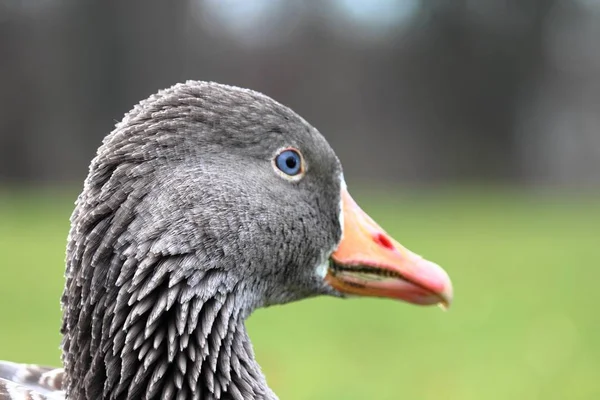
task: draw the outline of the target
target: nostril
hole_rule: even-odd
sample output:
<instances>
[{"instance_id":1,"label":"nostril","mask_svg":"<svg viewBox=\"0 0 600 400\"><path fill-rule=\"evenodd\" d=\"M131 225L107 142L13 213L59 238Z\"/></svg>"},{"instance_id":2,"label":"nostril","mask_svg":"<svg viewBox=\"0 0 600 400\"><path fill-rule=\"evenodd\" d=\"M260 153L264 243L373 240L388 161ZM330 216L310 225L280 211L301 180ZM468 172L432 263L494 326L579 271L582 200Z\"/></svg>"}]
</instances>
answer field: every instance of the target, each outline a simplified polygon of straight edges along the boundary
<instances>
[{"instance_id":1,"label":"nostril","mask_svg":"<svg viewBox=\"0 0 600 400\"><path fill-rule=\"evenodd\" d=\"M390 250L394 250L395 248L391 241L386 235L382 233L379 233L375 235L374 240L381 245L386 248Z\"/></svg>"}]
</instances>

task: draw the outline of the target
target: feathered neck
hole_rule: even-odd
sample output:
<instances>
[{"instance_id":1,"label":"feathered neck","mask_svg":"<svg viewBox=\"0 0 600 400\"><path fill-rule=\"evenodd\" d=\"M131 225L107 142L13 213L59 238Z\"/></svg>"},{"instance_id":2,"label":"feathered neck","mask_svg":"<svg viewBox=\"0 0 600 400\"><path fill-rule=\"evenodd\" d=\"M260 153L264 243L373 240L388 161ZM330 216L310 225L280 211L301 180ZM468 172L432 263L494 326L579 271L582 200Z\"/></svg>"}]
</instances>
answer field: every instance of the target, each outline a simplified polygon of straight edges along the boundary
<instances>
[{"instance_id":1,"label":"feathered neck","mask_svg":"<svg viewBox=\"0 0 600 400\"><path fill-rule=\"evenodd\" d=\"M115 298L108 289L102 294L91 294L79 310L69 310L68 315L78 314L78 323L75 329L67 328L64 343L67 397L79 399L156 399L160 398L203 399L277 399L268 387L260 368L254 358L253 348L243 322L250 312L245 306L244 295L246 288L241 283L229 288L219 283L223 281L220 271L215 271L194 275L193 279L186 279L180 272L183 263L192 262L184 256L156 260L138 268L131 277L121 274L114 283L118 291ZM95 278L92 273L87 280Z\"/></svg>"},{"instance_id":2,"label":"feathered neck","mask_svg":"<svg viewBox=\"0 0 600 400\"><path fill-rule=\"evenodd\" d=\"M159 214L164 207L154 209L151 188L143 178L153 167L151 163L134 160L125 168L102 161L116 159L101 148L94 162L72 217L67 252L66 284L62 299L63 313L63 357L67 398L81 400L114 399L196 398L209 399L273 399L277 397L267 388L264 376L254 358L252 346L243 322L259 303L252 298L255 287L225 270L235 264L232 254L218 244L208 245L213 238L194 236L207 233L170 230L182 226L176 208L172 208L169 216Z\"/></svg>"}]
</instances>

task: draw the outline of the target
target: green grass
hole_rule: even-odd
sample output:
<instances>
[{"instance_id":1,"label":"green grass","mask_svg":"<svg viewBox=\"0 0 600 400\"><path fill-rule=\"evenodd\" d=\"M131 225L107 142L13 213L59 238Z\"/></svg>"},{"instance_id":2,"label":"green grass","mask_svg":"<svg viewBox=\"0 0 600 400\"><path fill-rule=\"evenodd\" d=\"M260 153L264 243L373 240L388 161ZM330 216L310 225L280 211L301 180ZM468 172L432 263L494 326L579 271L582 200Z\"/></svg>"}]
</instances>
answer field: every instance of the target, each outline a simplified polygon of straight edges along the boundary
<instances>
[{"instance_id":1,"label":"green grass","mask_svg":"<svg viewBox=\"0 0 600 400\"><path fill-rule=\"evenodd\" d=\"M455 302L449 312L375 299L343 300L323 298L258 311L248 322L257 355L272 387L283 399L416 399L423 400L568 399L600 399L600 317L595 305L600 302L600 196L533 194L497 190L487 194L474 190L429 192L412 195L355 195L365 210L404 245L447 268L455 285ZM64 252L69 216L75 195L31 191L0 195L0 359L59 364L60 312Z\"/></svg>"}]
</instances>

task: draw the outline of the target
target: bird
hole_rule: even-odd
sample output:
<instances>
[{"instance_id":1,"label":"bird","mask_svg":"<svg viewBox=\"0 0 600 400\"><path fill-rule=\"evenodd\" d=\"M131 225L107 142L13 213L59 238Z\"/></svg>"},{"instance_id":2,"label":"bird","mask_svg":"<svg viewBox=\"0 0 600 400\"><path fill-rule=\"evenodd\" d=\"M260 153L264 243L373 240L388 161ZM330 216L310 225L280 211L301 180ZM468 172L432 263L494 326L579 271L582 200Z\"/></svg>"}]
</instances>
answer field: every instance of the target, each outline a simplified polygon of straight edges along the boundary
<instances>
[{"instance_id":1,"label":"bird","mask_svg":"<svg viewBox=\"0 0 600 400\"><path fill-rule=\"evenodd\" d=\"M105 138L93 159L71 217L66 254L65 286L62 296L62 369L0 361L0 400L35 399L117 399L277 399L256 360L244 320L256 309L322 295L342 298L367 296L393 299L415 304L449 306L454 295L451 281L444 269L405 248L372 219L350 196L340 161L322 134L294 111L260 92L213 82L188 81L163 89L134 106Z\"/></svg>"}]
</instances>

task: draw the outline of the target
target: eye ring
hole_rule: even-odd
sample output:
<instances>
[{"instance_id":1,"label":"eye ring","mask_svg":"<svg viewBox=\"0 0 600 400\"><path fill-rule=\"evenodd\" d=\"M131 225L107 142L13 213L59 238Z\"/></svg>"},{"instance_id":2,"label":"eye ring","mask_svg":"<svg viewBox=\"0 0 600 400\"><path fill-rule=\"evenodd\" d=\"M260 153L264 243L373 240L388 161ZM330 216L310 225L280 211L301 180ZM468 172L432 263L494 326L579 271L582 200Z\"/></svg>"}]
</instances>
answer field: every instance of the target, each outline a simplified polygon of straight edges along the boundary
<instances>
[{"instance_id":1,"label":"eye ring","mask_svg":"<svg viewBox=\"0 0 600 400\"><path fill-rule=\"evenodd\" d=\"M273 166L276 172L282 177L288 180L296 181L302 178L304 175L305 170L303 157L300 151L291 147L279 149L273 160Z\"/></svg>"}]
</instances>

